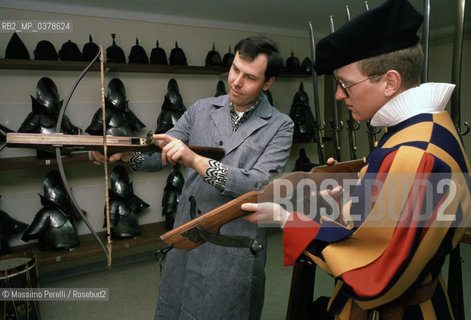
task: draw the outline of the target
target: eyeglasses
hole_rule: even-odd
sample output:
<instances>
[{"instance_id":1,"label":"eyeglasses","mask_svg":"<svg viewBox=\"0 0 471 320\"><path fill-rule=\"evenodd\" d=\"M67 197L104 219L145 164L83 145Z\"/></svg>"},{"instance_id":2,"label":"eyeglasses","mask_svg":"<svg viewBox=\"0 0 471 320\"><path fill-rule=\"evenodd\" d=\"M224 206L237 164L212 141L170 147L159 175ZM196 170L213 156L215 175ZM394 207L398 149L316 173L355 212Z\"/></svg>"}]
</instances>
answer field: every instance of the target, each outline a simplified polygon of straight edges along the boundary
<instances>
[{"instance_id":1,"label":"eyeglasses","mask_svg":"<svg viewBox=\"0 0 471 320\"><path fill-rule=\"evenodd\" d=\"M348 98L350 95L347 89L348 89L356 85L373 78L375 77L382 76L382 74L377 74L379 75L373 75L359 81L349 85L345 85L345 84L336 79L335 81L336 81L337 86L341 86L340 87Z\"/></svg>"}]
</instances>

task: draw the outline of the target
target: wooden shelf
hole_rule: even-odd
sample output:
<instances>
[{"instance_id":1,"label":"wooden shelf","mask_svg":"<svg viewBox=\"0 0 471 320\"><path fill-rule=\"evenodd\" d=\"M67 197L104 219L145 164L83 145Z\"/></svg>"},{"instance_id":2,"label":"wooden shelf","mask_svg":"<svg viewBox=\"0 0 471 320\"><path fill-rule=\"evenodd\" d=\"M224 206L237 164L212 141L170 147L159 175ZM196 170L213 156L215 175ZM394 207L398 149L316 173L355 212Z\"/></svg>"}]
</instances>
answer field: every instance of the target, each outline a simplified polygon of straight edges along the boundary
<instances>
[{"instance_id":1,"label":"wooden shelf","mask_svg":"<svg viewBox=\"0 0 471 320\"><path fill-rule=\"evenodd\" d=\"M146 64L109 63L104 63L105 70L111 72L125 72L148 73L179 74L219 75L227 73L230 69L221 67L187 66L164 65ZM75 61L60 61L38 60L6 59L0 59L0 69L29 70L42 70L65 71L83 71L88 64L88 62ZM311 75L304 73L282 71L280 77L294 78L297 77L307 77ZM96 62L90 69L92 71L99 71L99 63Z\"/></svg>"},{"instance_id":2,"label":"wooden shelf","mask_svg":"<svg viewBox=\"0 0 471 320\"><path fill-rule=\"evenodd\" d=\"M57 164L57 160L55 158L45 159L39 159L33 156L26 157L20 157L4 158L0 158L0 170L22 169L26 168L53 165ZM88 152L78 152L68 155L62 156L63 163L69 163L90 162Z\"/></svg>"},{"instance_id":3,"label":"wooden shelf","mask_svg":"<svg viewBox=\"0 0 471 320\"><path fill-rule=\"evenodd\" d=\"M36 255L38 263L38 265L69 261L76 259L86 258L92 256L97 256L102 255L104 260L106 260L102 249L92 234L87 234L79 237L80 239L80 246L68 250L40 251L37 247L37 243L13 247L13 253L28 253ZM125 249L129 249L147 244L154 244L156 249L168 246L160 240L160 235L166 232L165 222L158 222L156 223L140 225L141 235L133 238L113 240L112 245L112 252L115 253L120 250ZM102 241L106 244L106 232L103 231L98 233Z\"/></svg>"},{"instance_id":4,"label":"wooden shelf","mask_svg":"<svg viewBox=\"0 0 471 320\"><path fill-rule=\"evenodd\" d=\"M105 63L105 70L112 72L127 72L150 73L163 73L186 74L198 74L217 75L228 71L228 68L214 67L184 66L156 65L152 64L137 64L115 63ZM59 61L37 60L7 59L0 59L0 69L31 70L43 70L66 71L82 71L88 64L88 62L74 61ZM97 62L89 69L92 71L99 71L99 63Z\"/></svg>"}]
</instances>

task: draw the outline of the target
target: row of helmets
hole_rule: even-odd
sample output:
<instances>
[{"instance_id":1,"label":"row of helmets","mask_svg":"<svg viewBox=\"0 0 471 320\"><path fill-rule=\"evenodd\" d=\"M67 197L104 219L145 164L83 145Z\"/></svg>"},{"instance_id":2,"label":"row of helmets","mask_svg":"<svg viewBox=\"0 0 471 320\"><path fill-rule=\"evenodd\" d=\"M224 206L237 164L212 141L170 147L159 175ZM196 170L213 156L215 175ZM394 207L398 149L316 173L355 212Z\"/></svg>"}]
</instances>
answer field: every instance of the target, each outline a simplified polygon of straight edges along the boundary
<instances>
[{"instance_id":1,"label":"row of helmets","mask_svg":"<svg viewBox=\"0 0 471 320\"><path fill-rule=\"evenodd\" d=\"M84 131L91 135L103 135L103 121L106 125L106 134L116 136L134 136L139 135L141 129L146 128L144 124L129 107L124 84L119 78L112 78L108 84L105 99L106 111L106 117L104 121L101 107L96 110L89 125ZM60 98L54 81L48 77L42 77L36 85L36 97L30 96L32 103L32 110L25 118L17 131L21 133L37 133L48 134L55 133L61 107L63 102ZM173 78L168 81L167 89L156 124L155 134L164 133L171 129L180 118L186 110L177 81ZM61 124L61 132L67 134L80 134L82 130L74 124L65 114ZM219 80L216 87L215 97L227 94L224 82ZM49 158L53 156L50 152L39 150L37 152L38 158ZM269 102L273 105L273 98L268 89L265 93ZM14 130L0 125L0 129L6 132L14 132Z\"/></svg>"},{"instance_id":2,"label":"row of helmets","mask_svg":"<svg viewBox=\"0 0 471 320\"><path fill-rule=\"evenodd\" d=\"M103 135L103 121L106 125L106 134L116 136L135 136L142 129L146 127L129 107L123 82L117 78L113 78L108 83L105 102L107 108L106 119L104 119L100 107L96 110L89 125L84 131L91 135ZM22 133L38 133L49 134L55 132L59 113L62 104L55 83L49 77L43 77L38 82L36 88L36 97L31 96L32 110L23 121L18 131ZM301 82L300 86L293 99L289 115L293 120L295 125L294 136L295 140L311 140L315 135L314 120L309 103L308 97ZM155 133L164 133L173 127L186 110L176 79L169 79L167 87L167 91L157 121ZM81 129L74 125L65 114L61 126L61 132L68 134L79 134ZM225 86L223 81L218 81L215 97L226 94ZM37 155L42 158L51 156L39 150ZM273 106L273 100L268 90L265 94Z\"/></svg>"},{"instance_id":3,"label":"row of helmets","mask_svg":"<svg viewBox=\"0 0 471 320\"><path fill-rule=\"evenodd\" d=\"M79 246L80 242L77 232L77 225L82 219L82 215L76 212L62 182L59 171L51 170L43 180L43 194L38 194L42 206L31 221L27 223L16 220L4 211L0 209L0 221L3 229L9 231L1 233L2 243L0 250L0 254L12 253L8 241L15 236L21 234L21 240L26 241L37 240L39 249L44 250L70 249ZM129 179L126 169L121 166L116 166L110 175L110 185L109 194L111 235L114 239L134 237L140 235L140 230L137 215L150 206L133 192L133 183ZM106 227L106 206L105 208L104 227ZM80 210L84 216L88 216L87 212Z\"/></svg>"},{"instance_id":4,"label":"row of helmets","mask_svg":"<svg viewBox=\"0 0 471 320\"><path fill-rule=\"evenodd\" d=\"M103 120L103 116L100 108L95 112L88 127L84 131L91 135L103 135L103 122L106 122L107 135L122 136L135 136L145 127L144 123L140 120L130 108L126 95L125 87L122 81L117 78L113 78L108 83L105 100L107 111L105 120ZM48 77L43 77L38 82L36 86L36 97L31 96L32 106L32 110L25 118L17 131L24 133L38 133L49 134L55 132L59 114L62 103L58 93L57 87L53 80ZM176 122L183 114L186 110L178 85L175 79L169 79L167 89L157 122L155 133L162 133L171 129ZM61 132L68 134L79 134L81 129L74 125L68 117L64 115L61 127ZM225 87L223 82L217 85L217 95L225 94ZM38 156L42 158L51 155L38 150Z\"/></svg>"},{"instance_id":5,"label":"row of helmets","mask_svg":"<svg viewBox=\"0 0 471 320\"><path fill-rule=\"evenodd\" d=\"M59 171L53 170L48 173L43 181L43 194L38 193L42 207L34 216L31 222L26 223L13 218L6 212L0 209L0 255L11 253L11 249L9 245L10 240L19 235L23 241L37 240L39 250L45 250L69 249L79 246L80 242L77 231L77 224L82 220L82 216L74 208L62 182ZM109 204L111 237L115 239L132 238L141 234L138 218L139 214L149 207L147 203L134 193L133 183L129 178L126 167L119 165L112 170L110 175L109 196ZM165 216L167 229L172 227L184 180L178 166L175 166L167 179L162 200L163 215ZM106 206L105 204L103 228L106 228ZM87 212L81 209L83 216L89 216Z\"/></svg>"},{"instance_id":6,"label":"row of helmets","mask_svg":"<svg viewBox=\"0 0 471 320\"><path fill-rule=\"evenodd\" d=\"M105 122L108 135L119 136L133 136L145 126L130 108L126 96L126 92L123 82L117 78L113 78L108 83L105 101L107 109L106 117L104 121L100 107L94 114L90 124L84 131L91 135L103 135L103 122ZM49 134L55 132L59 113L62 104L55 83L49 77L43 77L38 82L36 88L36 97L31 96L32 110L23 121L18 131L24 133L38 133ZM315 133L314 120L307 95L301 82L298 90L294 96L289 115L295 123L294 140L309 140L313 138ZM167 89L157 122L155 133L164 133L173 127L186 110L176 79L169 79ZM79 134L81 130L70 121L67 116L64 116L61 129L64 134ZM215 97L226 94L225 86L223 81L218 81ZM269 102L273 104L271 94L266 92Z\"/></svg>"},{"instance_id":7,"label":"row of helmets","mask_svg":"<svg viewBox=\"0 0 471 320\"><path fill-rule=\"evenodd\" d=\"M77 44L69 40L63 44L58 53L52 43L47 40L42 40L38 42L34 51L35 60L52 60L73 61L90 61L99 53L99 47L93 42L91 34L88 43L84 44L82 53ZM168 60L165 50L159 46L159 41L156 42L156 47L151 50L150 57L148 57L145 49L139 44L139 40L136 37L136 44L131 48L128 60L129 63L171 65L188 66L186 55L183 50L179 47L176 41L175 46L171 51ZM30 59L29 52L17 33L14 33L11 38L6 48L5 55L5 59ZM210 67L222 67L226 68L231 66L234 58L230 45L228 51L222 58L218 51L216 51L214 42L212 48L207 54L205 60L205 66ZM291 50L291 56L286 60L285 69L291 72L300 72L311 73L311 60L307 57L301 62ZM115 39L116 35L112 33L112 45L106 49L106 61L116 63L126 63L126 57L123 49L117 45Z\"/></svg>"},{"instance_id":8,"label":"row of helmets","mask_svg":"<svg viewBox=\"0 0 471 320\"><path fill-rule=\"evenodd\" d=\"M80 242L77 232L77 224L83 218L74 209L57 170L53 170L48 173L43 182L43 195L39 194L42 207L35 215L33 220L29 224L16 220L4 211L0 209L0 241L0 255L11 253L9 242L12 238L21 234L22 241L38 240L38 246L40 250L70 249L79 246ZM136 195L133 188L133 183L129 178L128 173L125 167L118 165L112 171L110 175L109 198L110 223L111 237L115 239L132 238L141 235L138 218L141 212L148 208L149 204ZM175 165L167 178L162 199L162 213L165 218L167 230L172 228L184 181L178 165ZM106 227L106 204L105 206L103 227ZM85 211L81 210L84 215L89 215Z\"/></svg>"},{"instance_id":9,"label":"row of helmets","mask_svg":"<svg viewBox=\"0 0 471 320\"><path fill-rule=\"evenodd\" d=\"M99 50L98 45L94 43L90 34L89 42L84 45L81 52L77 44L69 40L62 45L61 49L57 52L53 44L47 40L42 40L38 42L34 51L34 60L52 60L73 61L90 61L98 54ZM187 59L183 50L179 47L176 41L175 46L171 51L168 60L165 50L159 46L159 40L156 44L156 47L152 49L149 59L144 48L139 43L138 37L135 45L131 48L128 60L129 63L172 65L187 66ZM6 49L5 54L5 59L30 59L30 55L26 47L16 32L11 37ZM229 67L232 63L234 56L230 49L221 60L219 53L215 51L213 43L213 49L208 52L205 62L205 66L218 66ZM116 63L126 63L126 57L123 49L117 45L115 39L116 35L112 33L112 45L106 49L106 61Z\"/></svg>"}]
</instances>

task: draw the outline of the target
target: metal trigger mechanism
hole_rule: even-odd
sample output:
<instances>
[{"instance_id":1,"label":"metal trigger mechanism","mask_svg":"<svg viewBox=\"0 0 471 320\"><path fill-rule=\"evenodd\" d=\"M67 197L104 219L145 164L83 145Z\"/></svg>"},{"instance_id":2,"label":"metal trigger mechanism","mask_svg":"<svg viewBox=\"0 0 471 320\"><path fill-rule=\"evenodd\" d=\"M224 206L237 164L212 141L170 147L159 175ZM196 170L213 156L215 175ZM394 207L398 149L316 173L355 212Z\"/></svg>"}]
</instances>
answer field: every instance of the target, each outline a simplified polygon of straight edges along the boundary
<instances>
[{"instance_id":1,"label":"metal trigger mechanism","mask_svg":"<svg viewBox=\"0 0 471 320\"><path fill-rule=\"evenodd\" d=\"M149 131L146 136L145 143L148 144L152 144L154 140L153 139L153 135L152 131Z\"/></svg>"},{"instance_id":2,"label":"metal trigger mechanism","mask_svg":"<svg viewBox=\"0 0 471 320\"><path fill-rule=\"evenodd\" d=\"M162 263L165 258L167 253L175 247L173 245L169 245L169 246L153 251L154 257L157 261L158 261L160 270L160 275L162 272L162 267L163 269Z\"/></svg>"}]
</instances>

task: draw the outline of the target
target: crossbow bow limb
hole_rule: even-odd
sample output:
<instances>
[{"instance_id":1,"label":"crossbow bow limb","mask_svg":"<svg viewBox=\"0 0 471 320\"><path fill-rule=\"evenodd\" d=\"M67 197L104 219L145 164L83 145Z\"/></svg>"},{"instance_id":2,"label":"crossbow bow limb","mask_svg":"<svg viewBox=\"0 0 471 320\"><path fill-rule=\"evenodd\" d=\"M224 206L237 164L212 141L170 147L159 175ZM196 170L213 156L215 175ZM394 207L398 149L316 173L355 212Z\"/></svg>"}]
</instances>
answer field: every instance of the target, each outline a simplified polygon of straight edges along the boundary
<instances>
[{"instance_id":1,"label":"crossbow bow limb","mask_svg":"<svg viewBox=\"0 0 471 320\"><path fill-rule=\"evenodd\" d=\"M106 205L107 244L107 247L102 241L97 233L93 228L80 208L71 191L65 172L62 160L61 150L61 146L56 146L55 149L56 158L59 172L66 191L71 201L73 207L76 212L82 219L97 241L104 252L107 259L108 268L111 268L111 248L112 250L110 231L109 205L108 194L108 188L109 184L108 179L107 153L106 132L106 122L103 121L104 128L103 135L103 150L105 158L104 169L105 167L105 183ZM60 110L55 132L60 132L62 122L66 109L75 90L81 80L96 61L100 58L101 90L101 104L103 116L105 120L104 85L104 65L103 48L100 44L100 50L94 58L81 73L75 82L67 96Z\"/></svg>"}]
</instances>

